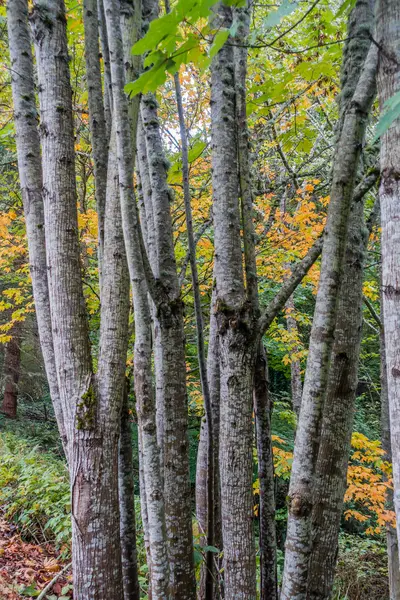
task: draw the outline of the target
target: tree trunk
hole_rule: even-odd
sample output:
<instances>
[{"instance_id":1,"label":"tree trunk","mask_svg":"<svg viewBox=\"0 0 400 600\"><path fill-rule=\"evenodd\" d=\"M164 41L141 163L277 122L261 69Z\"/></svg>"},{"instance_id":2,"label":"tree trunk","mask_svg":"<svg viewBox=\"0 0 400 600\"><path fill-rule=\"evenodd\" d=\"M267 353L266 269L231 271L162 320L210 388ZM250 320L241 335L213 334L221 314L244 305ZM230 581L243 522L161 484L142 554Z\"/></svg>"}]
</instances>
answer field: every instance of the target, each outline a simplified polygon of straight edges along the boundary
<instances>
[{"instance_id":1,"label":"tree trunk","mask_svg":"<svg viewBox=\"0 0 400 600\"><path fill-rule=\"evenodd\" d=\"M211 300L210 323L207 362L207 373L213 423L214 440L213 447L213 505L214 545L218 550L222 551L221 511L220 496L220 481L218 460L219 446L219 428L220 394L219 342L218 329L215 313L214 293ZM202 536L201 541L202 546L207 544L206 534L208 518L208 491L207 486L209 474L208 473L209 449L207 437L208 436L207 415L202 420L200 431L200 437L198 449L196 475L196 515L200 532ZM214 563L217 567L218 573L214 571L214 598L222 597L222 584L220 570L220 559L214 555ZM201 568L198 595L199 600L205 598L207 563L202 563Z\"/></svg>"},{"instance_id":2,"label":"tree trunk","mask_svg":"<svg viewBox=\"0 0 400 600\"><path fill-rule=\"evenodd\" d=\"M221 483L221 509L224 558L225 594L227 598L255 600L256 594L255 548L254 543L252 481L252 445L253 439L252 416L252 392L257 341L255 333L253 310L246 303L241 251L238 187L238 172L235 99L234 62L233 46L225 44L213 59L211 66L211 112L213 207L214 225L216 297L216 312L219 334L220 370L220 437L219 460ZM218 3L212 27L230 27L232 23L232 9L222 3Z\"/></svg>"},{"instance_id":3,"label":"tree trunk","mask_svg":"<svg viewBox=\"0 0 400 600\"><path fill-rule=\"evenodd\" d=\"M311 550L311 532L310 528L313 500L313 484L319 444L319 437L324 397L326 389L336 314L337 300L343 264L350 202L353 194L355 178L369 110L374 96L376 60L376 51L372 48L367 58L345 116L342 131L338 143L333 173L330 200L321 265L321 272L312 327L300 416L298 424L289 492L289 512L284 571L281 600L305 599L309 558ZM358 33L354 33L354 38L359 37L359 46L367 49L370 45L370 38L362 18L357 18ZM359 0L354 10L363 9L371 23L371 10L365 0ZM349 85L354 89L355 83L352 79Z\"/></svg>"},{"instance_id":4,"label":"tree trunk","mask_svg":"<svg viewBox=\"0 0 400 600\"><path fill-rule=\"evenodd\" d=\"M113 218L106 220L103 283L104 298L102 305L98 367L97 375L93 375L81 278L76 202L76 187L74 165L74 145L71 90L69 78L65 10L63 0L57 0L45 5L39 0L34 3L32 19L38 71L42 142L43 180L50 303L55 355L61 399L68 439L71 488L72 536L74 591L81 600L120 599L122 595L122 581L119 526L118 491L118 438L126 356L129 302L129 291L118 204L108 206Z\"/></svg>"},{"instance_id":5,"label":"tree trunk","mask_svg":"<svg viewBox=\"0 0 400 600\"><path fill-rule=\"evenodd\" d=\"M260 344L256 362L254 392L254 402L256 429L256 437L258 461L259 492L259 524L260 568L260 600L277 600L278 596L277 583L277 558L276 554L277 546L276 539L274 474L271 432L271 418L272 408L268 389L269 385L267 359L264 347Z\"/></svg>"},{"instance_id":6,"label":"tree trunk","mask_svg":"<svg viewBox=\"0 0 400 600\"><path fill-rule=\"evenodd\" d=\"M40 143L37 125L37 113L35 97L31 43L28 21L28 7L27 0L12 0L7 3L7 18L9 46L12 70L11 74L19 176L22 194L28 242L30 270L40 340L48 383L60 434L67 459L68 453L65 427L58 385L51 324L45 239L44 214L42 191L42 172Z\"/></svg>"},{"instance_id":7,"label":"tree trunk","mask_svg":"<svg viewBox=\"0 0 400 600\"><path fill-rule=\"evenodd\" d=\"M18 384L20 376L21 350L21 345L22 341L21 330L22 322L16 322L11 331L12 337L10 341L5 345L3 370L4 382L4 393L0 411L10 418L16 418L17 414L18 388Z\"/></svg>"},{"instance_id":8,"label":"tree trunk","mask_svg":"<svg viewBox=\"0 0 400 600\"><path fill-rule=\"evenodd\" d=\"M387 380L387 371L384 330L381 325L380 336L381 374L381 429L382 447L385 452L385 460L392 463L391 439L390 434L389 402ZM399 555L399 547L396 528L387 522L386 529L389 581L390 600L400 600L400 578ZM385 506L386 510L394 510L394 498L393 489L387 488Z\"/></svg>"},{"instance_id":9,"label":"tree trunk","mask_svg":"<svg viewBox=\"0 0 400 600\"><path fill-rule=\"evenodd\" d=\"M181 300L174 253L171 216L170 211L170 190L167 183L167 171L157 114L157 105L154 95L148 94L141 99L141 114L146 144L154 222L156 232L158 269L162 286L162 301L156 304L160 334L162 366L162 374L164 386L164 481L165 509L170 571L170 593L177 598L195 598L195 590L189 473L188 440L187 430L188 426L186 384L185 341L183 317L183 304Z\"/></svg>"},{"instance_id":10,"label":"tree trunk","mask_svg":"<svg viewBox=\"0 0 400 600\"><path fill-rule=\"evenodd\" d=\"M300 412L302 393L301 364L298 358L292 359L290 364L291 372L291 381L292 403L293 409L298 417ZM297 322L292 313L295 309L293 297L291 296L286 303L286 321L288 332L296 336L298 335L298 329ZM297 352L297 348L293 348L293 352Z\"/></svg>"},{"instance_id":11,"label":"tree trunk","mask_svg":"<svg viewBox=\"0 0 400 600\"><path fill-rule=\"evenodd\" d=\"M381 211L381 222L383 319L386 351L391 443L393 462L394 492L394 500L397 522L397 535L400 536L400 375L399 355L400 351L400 268L398 260L400 248L400 123L398 118L383 135L381 139L381 180L379 192ZM380 0L378 4L377 19L377 41L380 45L378 79L378 92L381 111L385 102L400 91L400 4L393 0Z\"/></svg>"},{"instance_id":12,"label":"tree trunk","mask_svg":"<svg viewBox=\"0 0 400 600\"><path fill-rule=\"evenodd\" d=\"M323 414L320 444L315 476L311 530L312 546L308 575L307 598L315 600L328 600L331 596L333 582L338 551L338 541L344 494L346 489L347 471L354 412L354 404L358 380L358 367L362 328L363 299L362 288L368 236L363 217L364 207L363 198L352 203L348 231L344 269L339 293L335 335Z\"/></svg>"},{"instance_id":13,"label":"tree trunk","mask_svg":"<svg viewBox=\"0 0 400 600\"><path fill-rule=\"evenodd\" d=\"M140 596L138 573L136 539L136 525L133 468L132 441L132 430L128 399L128 382L126 382L124 393L121 415L121 430L119 444L119 462L118 466L119 482L120 533L121 541L122 574L123 580L124 600L139 600Z\"/></svg>"},{"instance_id":14,"label":"tree trunk","mask_svg":"<svg viewBox=\"0 0 400 600\"><path fill-rule=\"evenodd\" d=\"M106 199L108 153L105 144L107 137L103 98L101 73L99 55L99 36L97 0L84 0L83 7L83 17L84 27L86 75L87 82L89 109L89 117L94 168L96 204L98 220L98 249L99 271L101 276L104 248L104 219Z\"/></svg>"}]
</instances>

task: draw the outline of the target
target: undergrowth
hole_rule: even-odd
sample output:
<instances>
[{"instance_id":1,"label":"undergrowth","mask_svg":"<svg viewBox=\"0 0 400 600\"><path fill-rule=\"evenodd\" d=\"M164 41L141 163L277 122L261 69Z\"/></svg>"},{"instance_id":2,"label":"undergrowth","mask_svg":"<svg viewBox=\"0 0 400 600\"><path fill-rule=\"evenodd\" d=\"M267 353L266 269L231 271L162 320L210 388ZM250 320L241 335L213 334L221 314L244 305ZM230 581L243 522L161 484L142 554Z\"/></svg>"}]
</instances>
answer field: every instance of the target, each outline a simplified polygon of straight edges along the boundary
<instances>
[{"instance_id":1,"label":"undergrowth","mask_svg":"<svg viewBox=\"0 0 400 600\"><path fill-rule=\"evenodd\" d=\"M68 475L64 461L55 457L53 453L45 452L38 446L31 447L27 442L18 438L12 433L0 433L0 505L6 520L16 523L23 536L39 543L52 542L65 553L69 552L71 534L70 517L70 499Z\"/></svg>"}]
</instances>

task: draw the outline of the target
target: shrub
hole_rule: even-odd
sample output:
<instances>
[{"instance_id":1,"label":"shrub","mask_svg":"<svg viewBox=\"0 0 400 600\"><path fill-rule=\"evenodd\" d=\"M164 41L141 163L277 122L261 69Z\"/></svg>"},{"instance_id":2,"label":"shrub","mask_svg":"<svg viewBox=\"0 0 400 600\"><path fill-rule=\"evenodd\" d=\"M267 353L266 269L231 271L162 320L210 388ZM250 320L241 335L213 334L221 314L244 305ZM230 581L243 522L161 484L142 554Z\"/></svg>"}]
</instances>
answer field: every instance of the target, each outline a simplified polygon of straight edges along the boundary
<instances>
[{"instance_id":1,"label":"shrub","mask_svg":"<svg viewBox=\"0 0 400 600\"><path fill-rule=\"evenodd\" d=\"M35 540L40 543L47 541L54 542L58 548L64 546L63 551L68 552L71 534L70 517L70 499L68 475L65 463L60 459L55 458L54 454L43 452L38 446L32 447L26 442L21 440L12 433L0 433L0 504L6 518L16 524L24 536Z\"/></svg>"}]
</instances>

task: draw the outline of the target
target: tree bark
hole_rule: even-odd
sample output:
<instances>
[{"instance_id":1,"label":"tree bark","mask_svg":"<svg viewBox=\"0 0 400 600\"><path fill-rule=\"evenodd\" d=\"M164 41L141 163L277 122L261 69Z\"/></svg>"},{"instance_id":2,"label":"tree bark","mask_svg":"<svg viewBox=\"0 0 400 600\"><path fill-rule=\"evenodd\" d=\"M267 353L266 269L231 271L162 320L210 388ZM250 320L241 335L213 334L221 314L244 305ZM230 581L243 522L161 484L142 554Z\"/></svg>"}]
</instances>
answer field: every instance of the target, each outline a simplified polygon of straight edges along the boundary
<instances>
[{"instance_id":1,"label":"tree bark","mask_svg":"<svg viewBox=\"0 0 400 600\"><path fill-rule=\"evenodd\" d=\"M246 301L241 251L238 185L238 172L235 97L234 62L233 46L225 44L213 59L211 66L211 113L213 202L216 294L216 310L219 334L220 370L220 438L219 459L221 483L221 506L224 559L225 593L227 598L255 600L256 595L256 578L253 521L252 474L252 392L257 341L253 312ZM213 28L230 27L232 23L232 9L220 2L216 7Z\"/></svg>"},{"instance_id":2,"label":"tree bark","mask_svg":"<svg viewBox=\"0 0 400 600\"><path fill-rule=\"evenodd\" d=\"M32 14L40 94L44 201L51 315L58 380L68 440L71 487L74 591L81 600L121 599L122 587L118 499L118 438L127 344L129 289L118 205L110 205L112 219L106 222L100 343L97 374L93 375L82 287L77 220L71 87L70 87L64 1L56 0L50 4L37 0Z\"/></svg>"},{"instance_id":3,"label":"tree bark","mask_svg":"<svg viewBox=\"0 0 400 600\"><path fill-rule=\"evenodd\" d=\"M399 423L400 405L400 366L399 362L400 344L400 289L399 282L400 276L398 258L400 247L400 149L399 145L400 133L400 123L398 118L381 137L381 180L379 192L381 211L381 221L383 318L387 368L386 367L389 402L391 443L393 462L394 492L394 503L397 521L397 535L399 540L400 532L400 427ZM379 0L377 14L377 41L379 45L378 92L381 111L385 102L400 91L400 4L392 0Z\"/></svg>"},{"instance_id":4,"label":"tree bark","mask_svg":"<svg viewBox=\"0 0 400 600\"><path fill-rule=\"evenodd\" d=\"M260 589L260 600L277 600L278 596L277 581L277 560L276 553L277 547L275 521L275 499L273 458L271 434L271 418L272 408L268 390L269 384L267 358L264 348L260 343L255 370L254 397L254 402L256 429L256 437L258 461L258 473L260 490L259 503Z\"/></svg>"},{"instance_id":5,"label":"tree bark","mask_svg":"<svg viewBox=\"0 0 400 600\"><path fill-rule=\"evenodd\" d=\"M118 465L119 487L120 527L122 570L124 596L124 600L139 600L140 596L138 573L136 539L136 528L135 505L133 470L132 437L132 430L128 399L128 382L126 382L125 387L121 415L121 427L119 445L119 456Z\"/></svg>"},{"instance_id":6,"label":"tree bark","mask_svg":"<svg viewBox=\"0 0 400 600\"><path fill-rule=\"evenodd\" d=\"M99 34L97 0L84 0L83 7L83 20L84 24L86 76L88 93L89 111L89 119L91 135L94 170L96 205L98 220L98 253L100 280L101 282L101 275L104 250L104 223L107 182L107 170L108 152L105 143L107 139L105 115L104 110L101 73L99 57Z\"/></svg>"},{"instance_id":7,"label":"tree bark","mask_svg":"<svg viewBox=\"0 0 400 600\"><path fill-rule=\"evenodd\" d=\"M300 360L297 358L291 360L290 366L291 372L291 381L292 403L293 409L298 417L300 412L302 393L301 365ZM286 316L286 320L288 332L296 336L298 335L298 329L297 322L292 313L295 309L293 297L291 296L285 305L287 313ZM296 348L293 348L294 352L296 352Z\"/></svg>"},{"instance_id":8,"label":"tree bark","mask_svg":"<svg viewBox=\"0 0 400 600\"><path fill-rule=\"evenodd\" d=\"M162 366L162 374L164 386L164 479L165 509L170 571L170 593L178 598L195 598L195 590L189 473L188 440L187 429L188 425L186 383L185 340L183 317L183 304L181 299L174 252L170 206L171 192L167 183L167 170L158 121L156 101L154 95L148 94L141 99L141 115L146 143L154 221L158 252L157 251L158 270L162 287L162 301L156 304L160 334Z\"/></svg>"},{"instance_id":9,"label":"tree bark","mask_svg":"<svg viewBox=\"0 0 400 600\"><path fill-rule=\"evenodd\" d=\"M289 511L284 570L281 600L305 599L309 558L311 550L311 532L310 528L313 499L313 483L319 444L319 437L324 398L327 382L337 305L337 299L343 265L350 202L353 194L355 178L369 111L374 96L376 60L376 48L371 48L346 113L337 149L333 172L331 191L321 266L321 272L312 327L300 416L298 424L289 494ZM370 45L370 37L360 16L357 20L358 31L353 36L359 39L359 45L366 50ZM371 23L371 10L368 2L359 0L354 11L364 10ZM349 84L354 90L355 84L353 79Z\"/></svg>"},{"instance_id":10,"label":"tree bark","mask_svg":"<svg viewBox=\"0 0 400 600\"><path fill-rule=\"evenodd\" d=\"M40 142L37 124L37 113L35 97L31 43L28 21L28 6L26 0L12 0L7 3L7 18L9 46L12 70L11 75L19 177L21 187L28 242L30 271L40 340L49 387L60 434L67 459L68 453L66 434L58 385L51 324L46 253L42 188L42 172Z\"/></svg>"},{"instance_id":11,"label":"tree bark","mask_svg":"<svg viewBox=\"0 0 400 600\"><path fill-rule=\"evenodd\" d=\"M358 382L358 367L362 329L363 295L362 291L365 259L368 240L368 232L365 226L363 214L365 205L361 199L352 203L350 215L344 269L339 293L335 335L323 414L320 444L315 475L311 529L312 545L308 575L307 598L315 600L328 600L331 596L338 550L338 541L343 502L347 481L347 470L353 421L355 396Z\"/></svg>"},{"instance_id":12,"label":"tree bark","mask_svg":"<svg viewBox=\"0 0 400 600\"><path fill-rule=\"evenodd\" d=\"M381 429L382 447L385 452L385 460L392 464L392 455L390 429L389 402L387 380L387 371L384 329L381 324L380 333L381 376ZM399 547L396 529L392 524L387 523L386 528L386 534L388 561L389 582L390 600L400 600L400 577L399 554ZM385 506L386 510L394 510L394 498L393 489L388 488L386 492L386 501ZM383 314L382 307L382 297L381 300L381 314Z\"/></svg>"},{"instance_id":13,"label":"tree bark","mask_svg":"<svg viewBox=\"0 0 400 600\"><path fill-rule=\"evenodd\" d=\"M22 334L21 328L22 322L16 322L10 332L12 336L11 340L6 344L4 354L3 376L4 380L4 391L2 403L0 411L10 418L16 418L17 414L18 394L18 384L20 376L21 352Z\"/></svg>"}]
</instances>

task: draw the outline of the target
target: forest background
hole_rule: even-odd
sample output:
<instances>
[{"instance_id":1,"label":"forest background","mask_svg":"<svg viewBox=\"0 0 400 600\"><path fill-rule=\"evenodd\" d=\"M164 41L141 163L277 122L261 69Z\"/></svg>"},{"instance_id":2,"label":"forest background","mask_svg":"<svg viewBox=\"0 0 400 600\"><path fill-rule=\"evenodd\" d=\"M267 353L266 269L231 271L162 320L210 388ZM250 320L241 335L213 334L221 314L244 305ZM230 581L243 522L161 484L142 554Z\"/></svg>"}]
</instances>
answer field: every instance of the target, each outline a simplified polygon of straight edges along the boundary
<instances>
[{"instance_id":1,"label":"forest background","mask_svg":"<svg viewBox=\"0 0 400 600\"><path fill-rule=\"evenodd\" d=\"M247 107L260 306L267 306L290 274L291 266L302 259L324 231L332 176L343 47L346 42L348 16L355 2L318 0L313 3L284 0L279 4L254 3L248 40ZM15 524L24 541L54 548L56 565L68 564L71 544L69 484L39 343L30 276L24 214L17 167L6 12L4 4L0 8L1 53L0 112L0 351L3 403L0 419L0 504L4 521ZM391 469L381 445L386 425L382 425L380 335L380 220L371 223L363 283L363 327L351 451L340 537L340 550L333 597L338 599L389 598L385 531L394 525L394 511L386 504L391 483ZM317 259L262 339L268 356L270 396L273 400L272 433L275 473L276 520L278 552L278 578L282 576L288 490L298 409L306 363L320 267ZM197 34L206 24L203 16L194 23L183 21L178 25L184 48L179 76L189 147L189 176L199 281L206 342L212 302L214 251L212 212L209 64L230 33L213 38ZM163 143L168 163L168 184L173 191L171 209L175 255L185 305L186 365L189 416L190 480L195 515L196 460L204 408L198 361L195 306L189 261L182 174L181 142L173 76L163 69L152 68L139 83L141 92L156 91ZM95 198L93 157L90 130L82 2L66 0L66 8L74 123L79 235L83 284L92 353L96 362L100 331L100 295L98 273L98 217ZM134 392L129 386L129 413L133 428L134 471L138 541L139 578L142 596L147 597L148 576L139 502L138 442ZM22 568L18 580L0 580L2 593L34 598L57 568L53 565L41 582ZM378 102L374 102L361 161L369 166L377 154ZM260 488L257 472L257 453L254 445L254 523L257 527ZM205 557L195 517L195 557L198 573ZM131 313L127 376L132 379L134 324ZM376 184L366 193L365 215L370 217L377 195ZM67 581L60 596L73 594ZM127 92L134 93L140 88L127 86Z\"/></svg>"}]
</instances>

